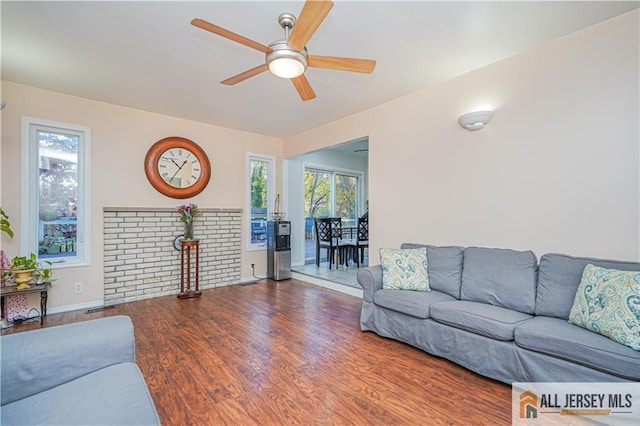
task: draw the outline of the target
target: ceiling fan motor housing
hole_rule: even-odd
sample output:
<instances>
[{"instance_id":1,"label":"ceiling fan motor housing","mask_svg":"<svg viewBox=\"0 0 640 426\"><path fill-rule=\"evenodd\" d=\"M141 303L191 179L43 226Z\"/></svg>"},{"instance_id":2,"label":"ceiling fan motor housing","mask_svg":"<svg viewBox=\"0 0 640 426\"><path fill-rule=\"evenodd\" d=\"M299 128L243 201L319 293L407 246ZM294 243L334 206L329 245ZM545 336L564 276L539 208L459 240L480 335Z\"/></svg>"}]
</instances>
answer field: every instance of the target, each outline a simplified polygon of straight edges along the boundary
<instances>
[{"instance_id":1,"label":"ceiling fan motor housing","mask_svg":"<svg viewBox=\"0 0 640 426\"><path fill-rule=\"evenodd\" d=\"M278 17L278 21L281 26L285 31L289 30L290 31L294 26L296 22L296 17L292 13L286 12L282 12Z\"/></svg>"}]
</instances>

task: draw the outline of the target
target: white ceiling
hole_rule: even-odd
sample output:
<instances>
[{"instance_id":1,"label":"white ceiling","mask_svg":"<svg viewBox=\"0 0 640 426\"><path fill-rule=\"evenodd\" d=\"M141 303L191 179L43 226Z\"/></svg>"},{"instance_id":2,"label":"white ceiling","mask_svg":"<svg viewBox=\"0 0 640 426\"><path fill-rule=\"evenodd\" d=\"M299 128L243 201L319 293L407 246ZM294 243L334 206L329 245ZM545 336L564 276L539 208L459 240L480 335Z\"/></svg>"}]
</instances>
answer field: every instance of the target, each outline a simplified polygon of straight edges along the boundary
<instances>
[{"instance_id":1,"label":"white ceiling","mask_svg":"<svg viewBox=\"0 0 640 426\"><path fill-rule=\"evenodd\" d=\"M291 83L266 72L234 86L221 86L220 81L265 62L262 53L191 26L190 21L196 16L266 45L284 36L276 17L285 10L299 15L303 2L244 1L156 2L15 2L3 0L0 4L2 24L2 79L64 93L152 112L278 137L286 137L355 113L513 55L638 7L638 2L591 1L583 2L461 2L337 1L325 20L307 45L310 54L375 59L378 65L371 75L312 68L307 70L306 75L317 95L316 99L302 103Z\"/></svg>"}]
</instances>

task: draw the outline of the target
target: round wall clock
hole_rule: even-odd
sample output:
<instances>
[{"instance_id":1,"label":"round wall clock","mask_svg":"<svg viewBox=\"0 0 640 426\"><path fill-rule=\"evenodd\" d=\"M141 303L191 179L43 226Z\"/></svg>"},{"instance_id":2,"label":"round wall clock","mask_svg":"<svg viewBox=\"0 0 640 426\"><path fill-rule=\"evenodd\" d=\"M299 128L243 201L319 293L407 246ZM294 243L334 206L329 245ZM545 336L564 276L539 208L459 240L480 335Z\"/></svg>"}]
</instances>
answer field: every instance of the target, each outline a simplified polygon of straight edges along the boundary
<instances>
[{"instance_id":1,"label":"round wall clock","mask_svg":"<svg viewBox=\"0 0 640 426\"><path fill-rule=\"evenodd\" d=\"M203 149L191 140L180 137L167 137L156 142L148 151L145 158L145 173L151 185L161 193L169 197L182 199L197 195L204 189L210 180L211 168L209 160Z\"/></svg>"}]
</instances>

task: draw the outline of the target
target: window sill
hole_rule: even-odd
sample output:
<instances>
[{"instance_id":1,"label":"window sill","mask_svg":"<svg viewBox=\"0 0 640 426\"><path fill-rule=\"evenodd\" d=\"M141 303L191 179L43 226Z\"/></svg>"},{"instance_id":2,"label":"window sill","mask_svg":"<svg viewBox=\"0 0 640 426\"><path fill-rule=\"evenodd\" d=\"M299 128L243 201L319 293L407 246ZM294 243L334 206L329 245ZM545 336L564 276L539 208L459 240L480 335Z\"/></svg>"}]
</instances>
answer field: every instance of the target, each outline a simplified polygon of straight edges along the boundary
<instances>
[{"instance_id":1,"label":"window sill","mask_svg":"<svg viewBox=\"0 0 640 426\"><path fill-rule=\"evenodd\" d=\"M60 260L56 261L51 261L51 268L55 270L56 269L63 269L81 267L86 267L91 266L90 262L85 261L81 260Z\"/></svg>"}]
</instances>

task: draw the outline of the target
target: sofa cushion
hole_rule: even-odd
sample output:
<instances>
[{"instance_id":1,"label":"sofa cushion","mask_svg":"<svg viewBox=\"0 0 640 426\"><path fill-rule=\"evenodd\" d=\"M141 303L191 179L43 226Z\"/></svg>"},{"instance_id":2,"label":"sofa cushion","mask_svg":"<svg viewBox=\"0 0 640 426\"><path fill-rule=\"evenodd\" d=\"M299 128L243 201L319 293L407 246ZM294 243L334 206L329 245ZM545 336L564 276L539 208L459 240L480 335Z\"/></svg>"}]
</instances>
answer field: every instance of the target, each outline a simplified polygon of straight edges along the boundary
<instances>
[{"instance_id":1,"label":"sofa cushion","mask_svg":"<svg viewBox=\"0 0 640 426\"><path fill-rule=\"evenodd\" d=\"M533 252L529 251L524 252L505 249L499 249L471 247L465 249L464 254L461 295L461 299L489 304L515 310L529 314L534 313L537 279L537 259Z\"/></svg>"},{"instance_id":2,"label":"sofa cushion","mask_svg":"<svg viewBox=\"0 0 640 426\"><path fill-rule=\"evenodd\" d=\"M430 308L433 303L456 300L452 296L438 291L421 292L397 290L386 290L382 289L375 292L373 299L375 304L396 311L419 318L425 319L430 317Z\"/></svg>"},{"instance_id":3,"label":"sofa cushion","mask_svg":"<svg viewBox=\"0 0 640 426\"><path fill-rule=\"evenodd\" d=\"M126 316L118 315L62 325L31 330L2 336L0 347L1 374L0 381L1 405L6 404L54 387L100 369L122 362L135 362L135 346L133 325L131 319Z\"/></svg>"},{"instance_id":4,"label":"sofa cushion","mask_svg":"<svg viewBox=\"0 0 640 426\"><path fill-rule=\"evenodd\" d=\"M77 425L103 424L116 425L159 425L160 423L154 404L138 367L133 363L122 363L105 368L29 397L2 406L0 423L10 425L16 424L25 425L52 425L56 424Z\"/></svg>"},{"instance_id":5,"label":"sofa cushion","mask_svg":"<svg viewBox=\"0 0 640 426\"><path fill-rule=\"evenodd\" d=\"M567 320L575 297L576 291L581 279L584 268L590 263L596 266L627 271L640 271L640 263L616 261L600 259L575 257L559 254L544 254L540 261L539 278L536 301L535 314L560 318Z\"/></svg>"},{"instance_id":6,"label":"sofa cushion","mask_svg":"<svg viewBox=\"0 0 640 426\"><path fill-rule=\"evenodd\" d=\"M543 316L537 316L519 325L515 331L515 342L520 347L570 361L617 376L633 380L640 380L640 353L603 336L572 324L562 319Z\"/></svg>"},{"instance_id":7,"label":"sofa cushion","mask_svg":"<svg viewBox=\"0 0 640 426\"><path fill-rule=\"evenodd\" d=\"M455 246L443 247L410 243L404 243L400 247L409 249L413 248L426 247L427 253L429 284L431 289L443 292L452 296L459 300L460 296L460 290L462 279L462 269L464 248Z\"/></svg>"},{"instance_id":8,"label":"sofa cushion","mask_svg":"<svg viewBox=\"0 0 640 426\"><path fill-rule=\"evenodd\" d=\"M451 301L447 302L434 303L431 307L431 316L435 321L491 338L499 340L509 341L513 340L515 327L521 323L531 318L531 315L508 309L482 303L466 301Z\"/></svg>"},{"instance_id":9,"label":"sofa cushion","mask_svg":"<svg viewBox=\"0 0 640 426\"><path fill-rule=\"evenodd\" d=\"M614 269L603 268L588 264L585 268L570 312L569 321L574 324L605 336L617 342L630 347L635 350L640 350L640 272L622 271Z\"/></svg>"},{"instance_id":10,"label":"sofa cushion","mask_svg":"<svg viewBox=\"0 0 640 426\"><path fill-rule=\"evenodd\" d=\"M426 247L414 249L400 249L380 248L379 251L383 275L383 289L400 290L430 291L427 269L427 264Z\"/></svg>"}]
</instances>

